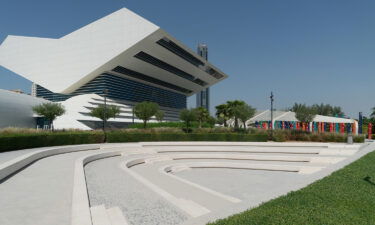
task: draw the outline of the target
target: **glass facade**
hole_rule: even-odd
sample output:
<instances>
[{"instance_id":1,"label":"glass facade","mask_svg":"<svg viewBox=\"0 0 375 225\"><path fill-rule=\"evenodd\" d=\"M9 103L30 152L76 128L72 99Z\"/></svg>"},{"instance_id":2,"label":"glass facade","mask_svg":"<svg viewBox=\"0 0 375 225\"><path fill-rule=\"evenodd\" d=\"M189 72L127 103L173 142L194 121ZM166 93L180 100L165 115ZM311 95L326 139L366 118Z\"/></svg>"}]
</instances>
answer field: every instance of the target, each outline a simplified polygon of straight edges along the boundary
<instances>
[{"instance_id":1,"label":"glass facade","mask_svg":"<svg viewBox=\"0 0 375 225\"><path fill-rule=\"evenodd\" d=\"M204 66L204 63L200 60L182 48L172 41L167 38L163 38L156 42L160 45L177 55L189 62L197 67L202 66Z\"/></svg>"},{"instance_id":2,"label":"glass facade","mask_svg":"<svg viewBox=\"0 0 375 225\"><path fill-rule=\"evenodd\" d=\"M161 106L180 109L186 108L186 96L182 94L149 85L138 82L130 79L110 74L102 74L81 87L71 94L66 95L64 94L54 93L38 85L36 88L36 93L37 97L41 97L51 101L63 101L73 96L84 94L94 93L99 95L103 94L104 89L108 90L107 98L137 102L148 101L157 103Z\"/></svg>"},{"instance_id":3,"label":"glass facade","mask_svg":"<svg viewBox=\"0 0 375 225\"><path fill-rule=\"evenodd\" d=\"M135 78L149 82L155 84L165 87L181 92L188 94L192 93L192 91L185 88L180 87L175 85L155 78L138 72L119 66L118 66L111 71L113 71L119 73Z\"/></svg>"},{"instance_id":4,"label":"glass facade","mask_svg":"<svg viewBox=\"0 0 375 225\"><path fill-rule=\"evenodd\" d=\"M191 81L199 85L204 86L208 84L206 82L202 80L197 78L197 79L192 75L173 66L148 54L142 51L140 52L133 57L135 57L145 62L149 63L153 65L169 72L183 78Z\"/></svg>"},{"instance_id":5,"label":"glass facade","mask_svg":"<svg viewBox=\"0 0 375 225\"><path fill-rule=\"evenodd\" d=\"M203 107L209 110L210 106L210 92L209 88L206 88L206 89L196 94L196 106L199 107ZM207 45L203 44L199 44L198 46L197 53L205 59L207 60L208 58L208 49ZM212 69L214 71L212 75L213 75L215 71Z\"/></svg>"}]
</instances>

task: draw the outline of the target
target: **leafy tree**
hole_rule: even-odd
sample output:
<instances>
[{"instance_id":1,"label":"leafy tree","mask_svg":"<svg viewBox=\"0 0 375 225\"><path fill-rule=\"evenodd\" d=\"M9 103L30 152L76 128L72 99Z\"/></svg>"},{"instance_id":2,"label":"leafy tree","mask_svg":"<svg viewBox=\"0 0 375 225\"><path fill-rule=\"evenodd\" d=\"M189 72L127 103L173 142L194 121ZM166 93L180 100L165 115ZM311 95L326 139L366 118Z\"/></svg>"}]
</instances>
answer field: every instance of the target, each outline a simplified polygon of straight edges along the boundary
<instances>
[{"instance_id":1,"label":"leafy tree","mask_svg":"<svg viewBox=\"0 0 375 225\"><path fill-rule=\"evenodd\" d=\"M210 116L207 118L207 122L210 126L212 129L214 127L217 121L215 117Z\"/></svg>"},{"instance_id":2,"label":"leafy tree","mask_svg":"<svg viewBox=\"0 0 375 225\"><path fill-rule=\"evenodd\" d=\"M37 114L44 117L51 122L51 127L53 131L54 129L53 122L57 117L62 115L66 112L64 107L59 103L45 103L32 107L32 110Z\"/></svg>"},{"instance_id":3,"label":"leafy tree","mask_svg":"<svg viewBox=\"0 0 375 225\"><path fill-rule=\"evenodd\" d=\"M331 116L344 117L345 115L341 108L342 107L336 106L332 106L329 104L325 104L321 103L320 105L318 104L316 104L312 105L312 107L316 112L318 115Z\"/></svg>"},{"instance_id":4,"label":"leafy tree","mask_svg":"<svg viewBox=\"0 0 375 225\"><path fill-rule=\"evenodd\" d=\"M290 109L290 111L295 112L296 112L301 109L307 106L305 104L295 103L294 104Z\"/></svg>"},{"instance_id":5,"label":"leafy tree","mask_svg":"<svg viewBox=\"0 0 375 225\"><path fill-rule=\"evenodd\" d=\"M145 129L147 125L147 121L159 111L159 105L156 103L144 101L145 102L143 102L136 104L133 110L135 115L140 119L143 120L143 126Z\"/></svg>"},{"instance_id":6,"label":"leafy tree","mask_svg":"<svg viewBox=\"0 0 375 225\"><path fill-rule=\"evenodd\" d=\"M341 108L342 107L336 106L332 108L332 116L334 116L341 117L339 118L345 117L345 113L344 113Z\"/></svg>"},{"instance_id":7,"label":"leafy tree","mask_svg":"<svg viewBox=\"0 0 375 225\"><path fill-rule=\"evenodd\" d=\"M202 123L206 121L209 117L210 116L208 110L206 108L202 107L199 107L195 109L194 110L196 114L196 119L199 123L199 128L203 127L202 126Z\"/></svg>"},{"instance_id":8,"label":"leafy tree","mask_svg":"<svg viewBox=\"0 0 375 225\"><path fill-rule=\"evenodd\" d=\"M235 101L227 101L228 109L228 113L230 118L234 118L234 128L237 129L238 129L238 118L235 112L236 108L236 107L247 104L243 101L237 100L233 100Z\"/></svg>"},{"instance_id":9,"label":"leafy tree","mask_svg":"<svg viewBox=\"0 0 375 225\"><path fill-rule=\"evenodd\" d=\"M306 106L305 104L301 104L295 113L296 113L296 118L301 122L309 123L313 121L315 117L316 113L315 109L312 107Z\"/></svg>"},{"instance_id":10,"label":"leafy tree","mask_svg":"<svg viewBox=\"0 0 375 225\"><path fill-rule=\"evenodd\" d=\"M340 117L344 117L345 115L345 114L339 106L331 106L330 104L326 104L320 103L322 104L315 104L310 107L311 109L315 111L316 114L326 116ZM297 112L301 107L302 109L307 106L305 104L301 104L295 103L291 109L290 110L294 112Z\"/></svg>"},{"instance_id":11,"label":"leafy tree","mask_svg":"<svg viewBox=\"0 0 375 225\"><path fill-rule=\"evenodd\" d=\"M229 120L230 119L229 108L227 104L222 104L217 106L216 107L216 117L217 117L219 121L223 121L224 126L227 127L227 120Z\"/></svg>"},{"instance_id":12,"label":"leafy tree","mask_svg":"<svg viewBox=\"0 0 375 225\"><path fill-rule=\"evenodd\" d=\"M162 121L164 118L164 112L160 110L158 110L155 115L156 119L158 122L162 122Z\"/></svg>"},{"instance_id":13,"label":"leafy tree","mask_svg":"<svg viewBox=\"0 0 375 225\"><path fill-rule=\"evenodd\" d=\"M246 130L246 121L250 119L250 118L254 116L256 109L245 103L246 104L236 106L234 109L234 113L235 117L236 117L242 121L244 129Z\"/></svg>"},{"instance_id":14,"label":"leafy tree","mask_svg":"<svg viewBox=\"0 0 375 225\"><path fill-rule=\"evenodd\" d=\"M99 105L95 108L91 109L90 114L90 116L98 118L104 122L104 121L108 121L111 118L116 118L120 113L120 107L115 105L107 105L106 108L103 104ZM104 124L103 126L103 131L104 129Z\"/></svg>"},{"instance_id":15,"label":"leafy tree","mask_svg":"<svg viewBox=\"0 0 375 225\"><path fill-rule=\"evenodd\" d=\"M186 126L186 132L189 132L191 122L196 121L196 115L197 115L195 111L196 110L189 109L191 110L187 109L183 109L180 113L180 119L185 122Z\"/></svg>"}]
</instances>

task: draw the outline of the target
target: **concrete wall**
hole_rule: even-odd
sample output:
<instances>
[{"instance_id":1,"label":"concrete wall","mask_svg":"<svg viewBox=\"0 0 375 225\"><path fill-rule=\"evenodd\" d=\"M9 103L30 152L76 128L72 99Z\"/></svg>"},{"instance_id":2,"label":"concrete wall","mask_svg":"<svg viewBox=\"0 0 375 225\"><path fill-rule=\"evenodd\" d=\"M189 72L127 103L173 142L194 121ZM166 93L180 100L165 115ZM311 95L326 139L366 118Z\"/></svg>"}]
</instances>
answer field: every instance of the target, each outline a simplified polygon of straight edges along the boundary
<instances>
[{"instance_id":1,"label":"concrete wall","mask_svg":"<svg viewBox=\"0 0 375 225\"><path fill-rule=\"evenodd\" d=\"M32 105L33 106L40 104L48 101L41 99L37 98L24 94L15 93L10 91L0 89L0 128L9 127L36 128L35 120L33 117Z\"/></svg>"}]
</instances>

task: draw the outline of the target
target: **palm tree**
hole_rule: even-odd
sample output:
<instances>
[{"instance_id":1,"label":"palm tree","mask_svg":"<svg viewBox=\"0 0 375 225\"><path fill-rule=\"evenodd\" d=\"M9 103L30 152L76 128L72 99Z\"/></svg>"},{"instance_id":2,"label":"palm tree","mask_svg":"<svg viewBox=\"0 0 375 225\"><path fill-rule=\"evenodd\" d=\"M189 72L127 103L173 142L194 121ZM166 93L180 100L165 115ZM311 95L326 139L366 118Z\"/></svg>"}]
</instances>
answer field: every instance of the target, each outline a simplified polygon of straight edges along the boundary
<instances>
[{"instance_id":1,"label":"palm tree","mask_svg":"<svg viewBox=\"0 0 375 225\"><path fill-rule=\"evenodd\" d=\"M196 114L196 118L199 123L199 128L203 127L202 126L202 123L206 121L209 117L210 116L208 110L206 108L202 107L199 107L195 109L194 110Z\"/></svg>"},{"instance_id":2,"label":"palm tree","mask_svg":"<svg viewBox=\"0 0 375 225\"><path fill-rule=\"evenodd\" d=\"M245 102L240 100L235 100L231 101L227 101L229 116L230 118L234 118L234 128L237 129L238 129L238 118L235 112L236 108L237 107L243 105L245 105Z\"/></svg>"},{"instance_id":3,"label":"palm tree","mask_svg":"<svg viewBox=\"0 0 375 225\"><path fill-rule=\"evenodd\" d=\"M217 116L218 120L222 120L224 124L225 127L227 127L227 120L231 119L230 118L229 112L229 108L227 104L222 104L217 106L216 107L216 118Z\"/></svg>"}]
</instances>

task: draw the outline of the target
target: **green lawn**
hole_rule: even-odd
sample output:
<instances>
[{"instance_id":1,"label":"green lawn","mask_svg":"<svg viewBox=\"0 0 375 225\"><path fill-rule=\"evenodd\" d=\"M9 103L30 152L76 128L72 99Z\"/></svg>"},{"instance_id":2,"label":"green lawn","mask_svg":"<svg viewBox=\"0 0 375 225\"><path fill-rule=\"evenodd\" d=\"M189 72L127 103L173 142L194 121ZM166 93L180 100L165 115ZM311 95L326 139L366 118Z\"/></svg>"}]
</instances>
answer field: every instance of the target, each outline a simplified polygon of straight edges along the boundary
<instances>
[{"instance_id":1,"label":"green lawn","mask_svg":"<svg viewBox=\"0 0 375 225\"><path fill-rule=\"evenodd\" d=\"M274 225L278 224L289 225L306 225L311 224L318 225L366 225L375 224L375 152L372 152L353 163L329 176L310 185L298 191L292 192L286 195L270 201L263 204L258 207L216 222L209 224L214 225ZM369 183L363 179L368 176L371 177Z\"/></svg>"}]
</instances>

